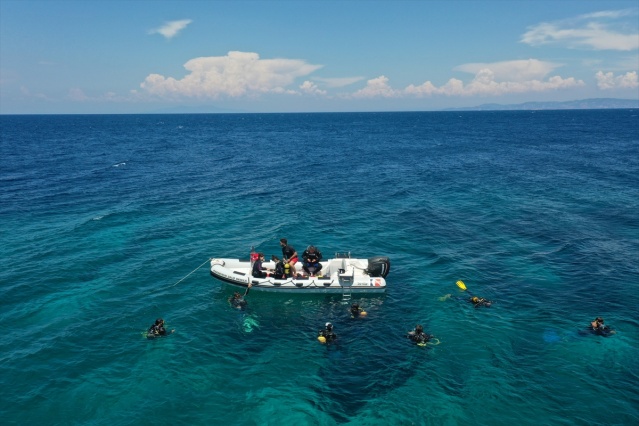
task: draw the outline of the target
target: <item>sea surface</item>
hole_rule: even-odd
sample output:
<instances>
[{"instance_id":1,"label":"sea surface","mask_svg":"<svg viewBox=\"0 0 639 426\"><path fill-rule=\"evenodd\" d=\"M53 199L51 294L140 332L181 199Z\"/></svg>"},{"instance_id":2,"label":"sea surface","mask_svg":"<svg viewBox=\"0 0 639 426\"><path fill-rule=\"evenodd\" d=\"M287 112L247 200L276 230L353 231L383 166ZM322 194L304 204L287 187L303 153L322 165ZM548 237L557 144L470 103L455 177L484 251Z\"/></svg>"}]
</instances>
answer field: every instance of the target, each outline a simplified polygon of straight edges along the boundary
<instances>
[{"instance_id":1,"label":"sea surface","mask_svg":"<svg viewBox=\"0 0 639 426\"><path fill-rule=\"evenodd\" d=\"M570 111L265 114L0 116L0 422L8 425L639 425L639 110L580 110ZM248 258L252 246L268 255L280 254L278 239L284 237L299 251L315 243L327 258L344 250L359 258L388 255L392 263L385 295L353 297L369 314L353 320L341 295L278 295L249 292L247 310L234 310L227 301L236 289L209 276L208 260L213 257ZM419 323L440 343L416 347L404 335ZM160 316L175 333L152 341L145 338L145 330ZM597 315L618 332L608 338L588 333L585 327ZM318 343L317 332L330 320L339 339L329 346ZM466 299L474 294L494 301L492 307L476 309ZM466 292L454 285L458 279L467 284Z\"/></svg>"}]
</instances>

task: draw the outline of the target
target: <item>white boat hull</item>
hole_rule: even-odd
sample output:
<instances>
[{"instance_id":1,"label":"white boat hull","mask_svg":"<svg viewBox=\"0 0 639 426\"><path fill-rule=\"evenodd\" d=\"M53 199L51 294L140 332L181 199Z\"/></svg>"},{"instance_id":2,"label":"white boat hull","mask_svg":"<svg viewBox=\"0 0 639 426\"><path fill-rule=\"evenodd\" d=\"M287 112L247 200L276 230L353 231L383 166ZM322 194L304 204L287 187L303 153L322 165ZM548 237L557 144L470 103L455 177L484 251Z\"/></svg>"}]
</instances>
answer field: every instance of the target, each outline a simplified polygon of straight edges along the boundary
<instances>
[{"instance_id":1,"label":"white boat hull","mask_svg":"<svg viewBox=\"0 0 639 426\"><path fill-rule=\"evenodd\" d=\"M251 291L262 291L288 293L383 293L386 288L386 279L382 276L371 276L368 271L369 261L365 259L338 258L320 262L322 264L321 275L316 277L303 276L302 264L298 262L295 266L295 272L294 277L283 279L276 279L272 277L256 278L251 275L251 262L246 260L218 258L211 260L211 267L210 272L213 277L230 284L246 288L251 283ZM263 267L273 271L275 267L274 262L263 262ZM386 269L384 275L388 273Z\"/></svg>"}]
</instances>

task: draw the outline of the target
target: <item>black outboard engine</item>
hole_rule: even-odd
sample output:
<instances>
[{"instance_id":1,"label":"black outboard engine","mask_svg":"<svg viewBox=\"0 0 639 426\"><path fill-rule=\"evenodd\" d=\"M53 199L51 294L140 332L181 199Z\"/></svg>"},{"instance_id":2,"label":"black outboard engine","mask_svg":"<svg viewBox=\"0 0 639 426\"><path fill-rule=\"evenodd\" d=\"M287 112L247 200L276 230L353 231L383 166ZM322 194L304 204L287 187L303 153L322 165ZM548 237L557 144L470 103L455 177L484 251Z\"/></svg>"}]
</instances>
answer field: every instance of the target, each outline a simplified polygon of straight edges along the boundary
<instances>
[{"instance_id":1,"label":"black outboard engine","mask_svg":"<svg viewBox=\"0 0 639 426\"><path fill-rule=\"evenodd\" d=\"M390 271L390 258L383 256L377 256L379 257L368 258L368 267L366 271L371 277L380 277L385 278Z\"/></svg>"}]
</instances>

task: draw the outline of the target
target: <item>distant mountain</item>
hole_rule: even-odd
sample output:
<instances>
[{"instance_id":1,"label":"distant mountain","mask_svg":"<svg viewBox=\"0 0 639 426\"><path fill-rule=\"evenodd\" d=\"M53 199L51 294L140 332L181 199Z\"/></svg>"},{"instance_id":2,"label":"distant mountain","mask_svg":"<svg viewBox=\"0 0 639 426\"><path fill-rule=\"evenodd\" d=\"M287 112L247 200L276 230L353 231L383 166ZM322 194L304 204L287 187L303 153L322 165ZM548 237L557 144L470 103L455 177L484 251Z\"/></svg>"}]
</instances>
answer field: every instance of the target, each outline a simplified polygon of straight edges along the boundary
<instances>
[{"instance_id":1,"label":"distant mountain","mask_svg":"<svg viewBox=\"0 0 639 426\"><path fill-rule=\"evenodd\" d=\"M485 104L473 107L453 108L446 109L446 111L479 111L502 110L556 110L579 109L618 109L639 108L639 100L608 98L596 98L562 102L529 102L518 104L509 104L505 105L499 104Z\"/></svg>"}]
</instances>

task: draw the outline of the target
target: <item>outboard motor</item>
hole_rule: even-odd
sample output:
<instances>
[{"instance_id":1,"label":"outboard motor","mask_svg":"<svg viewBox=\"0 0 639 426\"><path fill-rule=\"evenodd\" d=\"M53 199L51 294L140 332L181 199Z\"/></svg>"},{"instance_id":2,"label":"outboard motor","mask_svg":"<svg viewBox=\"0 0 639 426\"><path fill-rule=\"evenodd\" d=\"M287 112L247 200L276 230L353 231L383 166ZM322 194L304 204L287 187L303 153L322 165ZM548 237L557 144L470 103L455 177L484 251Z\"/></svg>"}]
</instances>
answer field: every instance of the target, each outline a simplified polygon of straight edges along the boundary
<instances>
[{"instance_id":1,"label":"outboard motor","mask_svg":"<svg viewBox=\"0 0 639 426\"><path fill-rule=\"evenodd\" d=\"M368 267L366 271L371 277L380 277L385 278L390 271L390 258L383 256L377 256L379 257L368 258Z\"/></svg>"}]
</instances>

